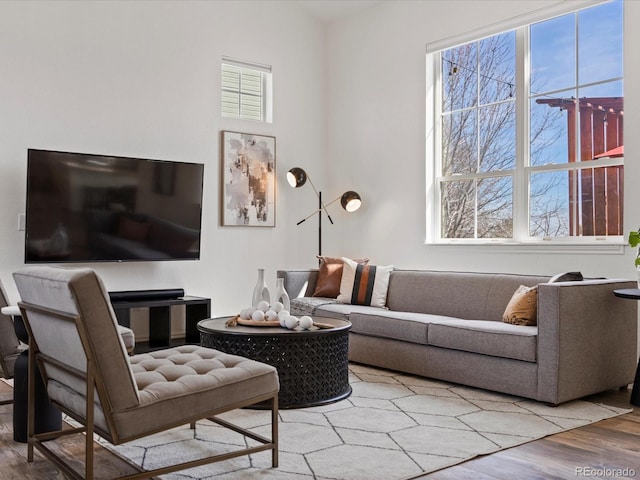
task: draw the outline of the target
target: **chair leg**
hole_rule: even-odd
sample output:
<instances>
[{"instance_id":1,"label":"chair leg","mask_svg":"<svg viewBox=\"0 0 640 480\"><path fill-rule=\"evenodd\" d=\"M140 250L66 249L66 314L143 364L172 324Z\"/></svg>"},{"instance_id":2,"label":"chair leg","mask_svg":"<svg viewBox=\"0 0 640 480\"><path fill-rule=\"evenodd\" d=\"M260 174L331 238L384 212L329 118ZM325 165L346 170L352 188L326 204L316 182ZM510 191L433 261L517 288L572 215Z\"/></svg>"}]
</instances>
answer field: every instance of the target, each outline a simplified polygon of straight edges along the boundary
<instances>
[{"instance_id":1,"label":"chair leg","mask_svg":"<svg viewBox=\"0 0 640 480\"><path fill-rule=\"evenodd\" d=\"M274 447L272 451L272 468L278 468L279 456L278 429L278 417L279 413L278 411L279 407L278 394L277 394L271 399L272 411L272 416L271 420L272 424L272 429L271 436Z\"/></svg>"},{"instance_id":2,"label":"chair leg","mask_svg":"<svg viewBox=\"0 0 640 480\"><path fill-rule=\"evenodd\" d=\"M28 363L27 372L28 370L27 389L27 440L28 444L27 451L27 461L32 463L34 459L35 429L35 377L36 373L35 364L36 361L35 356L35 346L31 341L28 351Z\"/></svg>"},{"instance_id":3,"label":"chair leg","mask_svg":"<svg viewBox=\"0 0 640 480\"><path fill-rule=\"evenodd\" d=\"M93 480L94 470L94 397L94 389L95 383L93 371L88 361L87 363L86 396L86 422L85 445L85 480Z\"/></svg>"}]
</instances>

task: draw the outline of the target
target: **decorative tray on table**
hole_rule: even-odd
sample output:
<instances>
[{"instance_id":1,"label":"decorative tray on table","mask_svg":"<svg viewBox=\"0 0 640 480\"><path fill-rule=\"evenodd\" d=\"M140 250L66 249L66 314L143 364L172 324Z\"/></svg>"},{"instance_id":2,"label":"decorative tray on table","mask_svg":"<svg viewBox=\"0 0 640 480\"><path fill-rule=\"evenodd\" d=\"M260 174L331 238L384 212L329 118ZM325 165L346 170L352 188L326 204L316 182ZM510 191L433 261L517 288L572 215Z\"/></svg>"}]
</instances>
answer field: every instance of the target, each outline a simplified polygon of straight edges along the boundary
<instances>
[{"instance_id":1,"label":"decorative tray on table","mask_svg":"<svg viewBox=\"0 0 640 480\"><path fill-rule=\"evenodd\" d=\"M239 325L261 327L279 327L280 325L278 320L267 321L269 320L261 320L243 319L238 315L235 316L226 321L226 326L234 326Z\"/></svg>"},{"instance_id":2,"label":"decorative tray on table","mask_svg":"<svg viewBox=\"0 0 640 480\"><path fill-rule=\"evenodd\" d=\"M260 320L244 319L239 315L235 315L227 320L224 324L228 327L233 327L239 325L257 327L280 327L282 326L278 320ZM334 328L334 325L327 323L316 322L314 321L311 327L315 327L318 329L327 329Z\"/></svg>"}]
</instances>

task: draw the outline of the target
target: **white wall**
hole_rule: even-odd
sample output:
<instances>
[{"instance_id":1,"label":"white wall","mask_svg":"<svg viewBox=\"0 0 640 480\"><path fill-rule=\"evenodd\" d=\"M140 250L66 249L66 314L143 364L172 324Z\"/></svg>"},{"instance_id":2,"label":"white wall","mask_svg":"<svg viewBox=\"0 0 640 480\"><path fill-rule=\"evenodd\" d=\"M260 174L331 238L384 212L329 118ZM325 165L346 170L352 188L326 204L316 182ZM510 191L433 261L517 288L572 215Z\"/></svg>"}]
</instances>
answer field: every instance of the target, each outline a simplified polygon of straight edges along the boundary
<instances>
[{"instance_id":1,"label":"white wall","mask_svg":"<svg viewBox=\"0 0 640 480\"><path fill-rule=\"evenodd\" d=\"M205 163L202 258L200 262L164 262L113 264L91 264L103 277L109 290L183 287L188 294L212 297L214 315L232 314L249 304L259 267L265 268L270 283L275 289L275 271L288 263L314 265L315 228L295 227L295 222L316 207L312 193L283 188L285 171L298 164L315 172L326 156L324 81L325 27L298 6L288 1L258 1L174 2L168 1L0 2L0 200L0 276L12 301L18 298L10 273L24 265L24 232L18 231L18 214L24 213L27 148L37 148ZM278 174L276 228L220 227L219 130L229 130L276 136ZM274 123L270 125L220 118L220 60L223 55L272 65L274 81ZM322 180L325 174L318 170L317 177Z\"/></svg>"},{"instance_id":2,"label":"white wall","mask_svg":"<svg viewBox=\"0 0 640 480\"><path fill-rule=\"evenodd\" d=\"M272 287L277 268L313 267L317 244L317 226L315 218L296 228L295 223L316 207L310 187L294 190L285 185L284 173L293 166L305 167L329 201L351 188L363 195L363 209L351 215L333 207L334 226L324 222L324 254L366 256L374 261L404 267L550 274L575 269L587 274L634 278L632 251L617 255L589 254L514 254L510 249L425 246L425 44L552 4L556 0L486 1L438 0L385 2L325 27L292 1L285 1L145 2L0 2L0 259L0 276L12 300L18 300L10 273L23 266L24 233L17 230L18 215L24 212L26 154L28 147L200 162L205 164L202 261L196 262L164 262L91 265L103 276L110 290L183 287L189 294L213 297L213 314L233 314L249 302L258 267L265 268ZM277 215L275 228L220 227L219 130L241 131L277 136ZM219 112L219 60L225 55L273 65L275 90L274 123L270 125L221 119ZM632 134L640 120L640 65L632 62L638 57L639 34L633 26L640 17L640 2L626 2L626 159L625 231L640 225L640 216L634 206L640 202L640 192L632 188L640 178L640 169L633 159L640 139Z\"/></svg>"},{"instance_id":3,"label":"white wall","mask_svg":"<svg viewBox=\"0 0 640 480\"><path fill-rule=\"evenodd\" d=\"M548 274L569 270L581 270L585 275L635 278L633 263L634 252L627 248L625 254L523 253L512 247L425 246L425 159L430 155L425 155L425 44L446 38L557 3L557 1L521 0L517 2L444 0L416 1L400 1L383 3L360 14L332 24L328 29L327 44L329 84L328 153L331 182L358 190L363 196L363 208L339 226L345 237L333 237L329 240L336 250L359 256L367 256L378 263L395 265L399 267ZM625 107L626 154L625 177L625 232L637 228L640 223L640 211L635 206L640 200L640 193L634 187L640 179L640 170L634 154L640 150L639 137L633 134L640 125L640 66L638 62L640 34L634 26L640 19L640 2L628 1L625 6Z\"/></svg>"}]
</instances>

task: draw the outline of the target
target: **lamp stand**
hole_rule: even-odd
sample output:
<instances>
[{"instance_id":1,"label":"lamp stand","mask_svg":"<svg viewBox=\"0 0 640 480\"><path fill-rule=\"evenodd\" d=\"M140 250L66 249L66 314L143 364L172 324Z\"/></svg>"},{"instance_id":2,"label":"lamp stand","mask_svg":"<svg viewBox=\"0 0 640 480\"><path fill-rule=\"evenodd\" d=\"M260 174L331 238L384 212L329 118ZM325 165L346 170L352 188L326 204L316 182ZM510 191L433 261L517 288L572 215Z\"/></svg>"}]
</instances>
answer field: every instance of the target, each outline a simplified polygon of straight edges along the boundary
<instances>
[{"instance_id":1,"label":"lamp stand","mask_svg":"<svg viewBox=\"0 0 640 480\"><path fill-rule=\"evenodd\" d=\"M322 198L322 193L320 190L318 193L319 204L318 211L318 256L320 257L322 254L322 211L323 207ZM319 264L320 262L320 258L318 258Z\"/></svg>"}]
</instances>

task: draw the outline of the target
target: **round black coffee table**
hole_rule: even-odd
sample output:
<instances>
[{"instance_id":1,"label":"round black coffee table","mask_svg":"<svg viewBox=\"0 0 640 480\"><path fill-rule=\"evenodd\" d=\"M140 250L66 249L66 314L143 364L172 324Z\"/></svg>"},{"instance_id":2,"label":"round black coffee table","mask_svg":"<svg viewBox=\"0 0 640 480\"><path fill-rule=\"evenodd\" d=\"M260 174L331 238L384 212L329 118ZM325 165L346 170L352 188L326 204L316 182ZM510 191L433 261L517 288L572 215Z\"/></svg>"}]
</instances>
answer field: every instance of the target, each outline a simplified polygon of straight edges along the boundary
<instances>
[{"instance_id":1,"label":"round black coffee table","mask_svg":"<svg viewBox=\"0 0 640 480\"><path fill-rule=\"evenodd\" d=\"M280 408L298 408L322 405L347 398L351 393L348 366L348 334L352 324L347 321L314 316L314 320L334 327L319 329L315 327L311 330L289 330L281 327L225 326L230 316L200 321L197 326L201 336L201 345L232 354L242 356L277 367L280 383L279 402Z\"/></svg>"}]
</instances>

